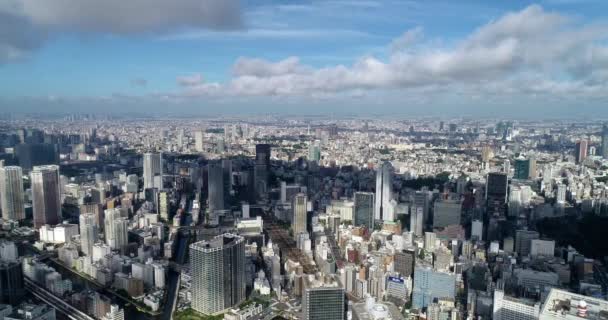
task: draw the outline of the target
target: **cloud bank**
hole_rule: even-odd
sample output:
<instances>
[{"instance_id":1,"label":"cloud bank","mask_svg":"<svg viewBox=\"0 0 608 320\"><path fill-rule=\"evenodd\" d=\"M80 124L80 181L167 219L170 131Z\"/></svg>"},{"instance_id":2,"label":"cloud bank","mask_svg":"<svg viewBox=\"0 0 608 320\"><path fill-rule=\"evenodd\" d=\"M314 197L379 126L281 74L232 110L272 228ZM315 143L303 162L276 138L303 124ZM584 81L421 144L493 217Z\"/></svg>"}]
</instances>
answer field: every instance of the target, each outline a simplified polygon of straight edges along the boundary
<instances>
[{"instance_id":1,"label":"cloud bank","mask_svg":"<svg viewBox=\"0 0 608 320\"><path fill-rule=\"evenodd\" d=\"M406 31L403 35L387 45L388 58L382 59L371 56L362 57L351 65L340 65L322 68L315 68L302 64L298 57L289 57L280 61L268 61L263 59L243 57L238 59L233 66L231 79L223 83L196 83L176 95L196 96L321 96L359 93L363 91L431 88L437 92L447 89L468 94L554 94L605 98L608 93L608 48L605 42L608 38L608 24L582 24L572 17L544 10L541 6L533 5L517 12L511 12L478 28L459 42L449 47L436 45L436 39L425 39L421 27Z\"/></svg>"}]
</instances>

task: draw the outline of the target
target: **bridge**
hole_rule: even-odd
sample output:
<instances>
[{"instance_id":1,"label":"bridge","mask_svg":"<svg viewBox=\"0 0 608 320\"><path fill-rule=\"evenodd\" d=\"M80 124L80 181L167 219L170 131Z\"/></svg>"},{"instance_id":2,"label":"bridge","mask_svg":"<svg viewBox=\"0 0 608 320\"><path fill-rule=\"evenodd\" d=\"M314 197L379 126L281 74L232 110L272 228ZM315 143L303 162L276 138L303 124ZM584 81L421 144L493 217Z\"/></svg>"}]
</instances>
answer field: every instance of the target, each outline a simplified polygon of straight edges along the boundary
<instances>
[{"instance_id":1,"label":"bridge","mask_svg":"<svg viewBox=\"0 0 608 320\"><path fill-rule=\"evenodd\" d=\"M33 295L58 311L64 314L71 320L95 320L94 318L88 315L74 307L36 283L28 278L24 276L24 281L25 289L29 291Z\"/></svg>"}]
</instances>

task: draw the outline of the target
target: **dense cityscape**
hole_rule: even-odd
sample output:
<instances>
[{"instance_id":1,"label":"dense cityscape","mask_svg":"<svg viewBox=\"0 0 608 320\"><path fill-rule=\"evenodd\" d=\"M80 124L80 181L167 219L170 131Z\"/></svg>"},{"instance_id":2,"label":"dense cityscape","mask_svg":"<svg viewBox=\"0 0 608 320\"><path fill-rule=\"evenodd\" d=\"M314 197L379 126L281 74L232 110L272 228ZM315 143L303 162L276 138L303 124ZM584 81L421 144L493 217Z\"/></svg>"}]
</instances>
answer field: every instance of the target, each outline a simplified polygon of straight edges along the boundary
<instances>
[{"instance_id":1,"label":"dense cityscape","mask_svg":"<svg viewBox=\"0 0 608 320\"><path fill-rule=\"evenodd\" d=\"M608 228L608 127L601 121L535 121L455 119L378 120L354 117L328 121L320 117L259 116L247 118L217 117L196 119L134 118L79 114L51 117L7 116L0 122L0 198L2 217L2 239L0 243L0 313L3 319L76 319L80 320L165 319L353 319L358 320L443 319L608 319L607 243L603 234Z\"/></svg>"}]
</instances>

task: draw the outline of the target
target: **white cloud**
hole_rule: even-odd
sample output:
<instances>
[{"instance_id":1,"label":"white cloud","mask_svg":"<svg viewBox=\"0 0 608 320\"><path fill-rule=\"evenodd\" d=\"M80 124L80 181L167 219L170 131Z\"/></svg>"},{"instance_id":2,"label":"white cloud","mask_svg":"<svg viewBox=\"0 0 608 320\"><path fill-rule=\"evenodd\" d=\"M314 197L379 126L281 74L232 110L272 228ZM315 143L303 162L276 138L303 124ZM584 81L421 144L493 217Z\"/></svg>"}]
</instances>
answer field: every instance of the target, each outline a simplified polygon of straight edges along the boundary
<instances>
[{"instance_id":1,"label":"white cloud","mask_svg":"<svg viewBox=\"0 0 608 320\"><path fill-rule=\"evenodd\" d=\"M362 57L351 66L339 65L331 67L319 68L303 65L296 56L275 62L253 58L239 58L232 68L232 78L226 83L207 86L199 91L188 90L188 95L205 94L278 96L314 96L332 94L350 94L373 90L407 90L415 88L434 88L438 94L447 89L469 92L470 96L484 94L545 94L572 95L576 94L597 95L608 88L608 48L601 43L608 38L608 28L604 25L583 25L568 16L546 11L535 4L518 12L511 12L478 28L458 43L450 47L433 47L434 41L425 42L420 28L409 30L389 45L390 57L385 61L375 57Z\"/></svg>"},{"instance_id":2,"label":"white cloud","mask_svg":"<svg viewBox=\"0 0 608 320\"><path fill-rule=\"evenodd\" d=\"M203 84L204 80L201 74L197 73L194 74L181 76L177 77L177 82L180 86L187 87L191 87Z\"/></svg>"}]
</instances>

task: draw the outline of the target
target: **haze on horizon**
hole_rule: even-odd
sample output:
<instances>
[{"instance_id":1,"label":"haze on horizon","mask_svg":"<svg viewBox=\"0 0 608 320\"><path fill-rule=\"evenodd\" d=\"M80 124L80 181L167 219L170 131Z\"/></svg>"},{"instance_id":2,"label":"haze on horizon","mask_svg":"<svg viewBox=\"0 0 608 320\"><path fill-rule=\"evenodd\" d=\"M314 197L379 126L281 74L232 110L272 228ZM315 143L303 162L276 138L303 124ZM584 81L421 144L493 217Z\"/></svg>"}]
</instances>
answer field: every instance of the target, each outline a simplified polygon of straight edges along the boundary
<instances>
[{"instance_id":1,"label":"haze on horizon","mask_svg":"<svg viewBox=\"0 0 608 320\"><path fill-rule=\"evenodd\" d=\"M544 117L608 117L608 3L601 0L483 1L304 0L300 1L176 0L169 2L162 0L100 1L90 0L0 0L0 112L135 112L212 113L361 114L442 115Z\"/></svg>"}]
</instances>

